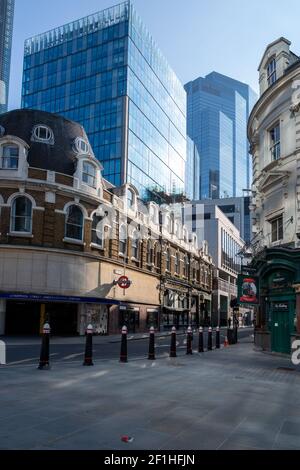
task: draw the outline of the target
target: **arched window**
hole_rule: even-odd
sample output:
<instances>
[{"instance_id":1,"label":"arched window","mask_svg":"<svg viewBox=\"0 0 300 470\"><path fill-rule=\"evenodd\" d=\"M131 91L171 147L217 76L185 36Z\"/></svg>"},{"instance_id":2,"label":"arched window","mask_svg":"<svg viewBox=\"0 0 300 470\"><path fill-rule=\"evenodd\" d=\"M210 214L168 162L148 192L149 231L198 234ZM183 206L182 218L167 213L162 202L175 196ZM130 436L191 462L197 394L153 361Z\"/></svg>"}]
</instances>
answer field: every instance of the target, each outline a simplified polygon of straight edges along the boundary
<instances>
[{"instance_id":1,"label":"arched window","mask_svg":"<svg viewBox=\"0 0 300 470\"><path fill-rule=\"evenodd\" d=\"M127 251L127 229L125 225L124 224L120 226L119 233L119 253L126 255Z\"/></svg>"},{"instance_id":2,"label":"arched window","mask_svg":"<svg viewBox=\"0 0 300 470\"><path fill-rule=\"evenodd\" d=\"M147 243L146 247L147 253L147 264L152 264L153 260L153 252L152 245L150 240L148 240Z\"/></svg>"},{"instance_id":3,"label":"arched window","mask_svg":"<svg viewBox=\"0 0 300 470\"><path fill-rule=\"evenodd\" d=\"M1 151L2 149L1 156L2 156L0 164L0 168L5 169L18 169L19 155L19 148L17 145L9 144L4 144L6 145L3 145Z\"/></svg>"},{"instance_id":4,"label":"arched window","mask_svg":"<svg viewBox=\"0 0 300 470\"><path fill-rule=\"evenodd\" d=\"M96 186L96 167L92 163L85 161L83 164L82 181L91 187L95 188Z\"/></svg>"},{"instance_id":5,"label":"arched window","mask_svg":"<svg viewBox=\"0 0 300 470\"><path fill-rule=\"evenodd\" d=\"M171 234L171 228L172 224L171 223L171 219L170 215L166 215L165 218L165 227L168 233Z\"/></svg>"},{"instance_id":6,"label":"arched window","mask_svg":"<svg viewBox=\"0 0 300 470\"><path fill-rule=\"evenodd\" d=\"M32 229L32 203L28 197L21 196L14 199L12 206L11 231L16 232L31 233Z\"/></svg>"},{"instance_id":7,"label":"arched window","mask_svg":"<svg viewBox=\"0 0 300 470\"><path fill-rule=\"evenodd\" d=\"M153 263L155 264L156 268L160 268L161 266L161 256L160 245L157 243L156 243L153 249Z\"/></svg>"},{"instance_id":8,"label":"arched window","mask_svg":"<svg viewBox=\"0 0 300 470\"><path fill-rule=\"evenodd\" d=\"M127 189L126 193L127 203L127 208L132 208L134 204L134 195L132 190L128 189Z\"/></svg>"},{"instance_id":9,"label":"arched window","mask_svg":"<svg viewBox=\"0 0 300 470\"><path fill-rule=\"evenodd\" d=\"M103 247L104 243L104 232L103 221L104 217L96 214L93 215L92 226L92 243L93 243L102 247Z\"/></svg>"},{"instance_id":10,"label":"arched window","mask_svg":"<svg viewBox=\"0 0 300 470\"><path fill-rule=\"evenodd\" d=\"M158 211L156 207L152 205L150 207L150 219L154 224L158 224L159 220L158 219Z\"/></svg>"},{"instance_id":11,"label":"arched window","mask_svg":"<svg viewBox=\"0 0 300 470\"><path fill-rule=\"evenodd\" d=\"M71 239L78 240L82 241L83 237L83 214L81 210L78 206L74 205L70 205L67 211L66 226L66 237Z\"/></svg>"},{"instance_id":12,"label":"arched window","mask_svg":"<svg viewBox=\"0 0 300 470\"><path fill-rule=\"evenodd\" d=\"M189 273L189 262L188 257L186 254L184 258L184 263L183 267L184 273L183 273L185 277L188 277Z\"/></svg>"},{"instance_id":13,"label":"arched window","mask_svg":"<svg viewBox=\"0 0 300 470\"><path fill-rule=\"evenodd\" d=\"M166 269L169 271L171 271L171 259L170 250L169 247L166 251Z\"/></svg>"},{"instance_id":14,"label":"arched window","mask_svg":"<svg viewBox=\"0 0 300 470\"><path fill-rule=\"evenodd\" d=\"M139 239L138 232L136 231L134 231L132 237L131 250L131 254L133 258L138 259L139 255Z\"/></svg>"},{"instance_id":15,"label":"arched window","mask_svg":"<svg viewBox=\"0 0 300 470\"><path fill-rule=\"evenodd\" d=\"M178 274L180 273L180 261L179 254L180 253L176 252L175 259L175 273Z\"/></svg>"}]
</instances>

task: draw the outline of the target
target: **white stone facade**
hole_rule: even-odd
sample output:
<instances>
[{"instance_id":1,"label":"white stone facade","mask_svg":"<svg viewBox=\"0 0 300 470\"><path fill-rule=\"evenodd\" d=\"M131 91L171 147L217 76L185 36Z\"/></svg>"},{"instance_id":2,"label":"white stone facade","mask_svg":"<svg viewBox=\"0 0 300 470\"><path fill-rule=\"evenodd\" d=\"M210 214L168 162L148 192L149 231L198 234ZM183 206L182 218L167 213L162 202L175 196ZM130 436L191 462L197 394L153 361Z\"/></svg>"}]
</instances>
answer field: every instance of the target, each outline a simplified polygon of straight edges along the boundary
<instances>
[{"instance_id":1,"label":"white stone facade","mask_svg":"<svg viewBox=\"0 0 300 470\"><path fill-rule=\"evenodd\" d=\"M248 125L248 135L251 146L251 152L253 156L253 196L251 209L252 213L253 235L252 243L254 254L260 251L265 247L286 246L293 248L299 247L300 229L300 90L300 60L290 49L290 42L283 37L268 46L259 67L261 95L251 114ZM276 67L276 80L273 84L268 84L268 65L274 58ZM273 130L277 126L277 140L275 152L274 147ZM277 235L275 221L281 219Z\"/></svg>"}]
</instances>

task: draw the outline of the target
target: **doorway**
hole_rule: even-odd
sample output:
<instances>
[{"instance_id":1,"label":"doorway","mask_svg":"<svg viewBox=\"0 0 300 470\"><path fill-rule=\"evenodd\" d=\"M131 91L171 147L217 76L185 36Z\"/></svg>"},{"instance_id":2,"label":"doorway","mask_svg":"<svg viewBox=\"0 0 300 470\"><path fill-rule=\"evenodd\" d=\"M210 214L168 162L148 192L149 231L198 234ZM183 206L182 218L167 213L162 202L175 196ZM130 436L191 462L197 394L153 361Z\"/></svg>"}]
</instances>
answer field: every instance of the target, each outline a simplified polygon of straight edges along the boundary
<instances>
[{"instance_id":1,"label":"doorway","mask_svg":"<svg viewBox=\"0 0 300 470\"><path fill-rule=\"evenodd\" d=\"M290 342L290 310L292 306L292 302L282 301L278 301L276 302L272 302L271 307L271 347L272 351L286 354L290 354L291 347Z\"/></svg>"}]
</instances>

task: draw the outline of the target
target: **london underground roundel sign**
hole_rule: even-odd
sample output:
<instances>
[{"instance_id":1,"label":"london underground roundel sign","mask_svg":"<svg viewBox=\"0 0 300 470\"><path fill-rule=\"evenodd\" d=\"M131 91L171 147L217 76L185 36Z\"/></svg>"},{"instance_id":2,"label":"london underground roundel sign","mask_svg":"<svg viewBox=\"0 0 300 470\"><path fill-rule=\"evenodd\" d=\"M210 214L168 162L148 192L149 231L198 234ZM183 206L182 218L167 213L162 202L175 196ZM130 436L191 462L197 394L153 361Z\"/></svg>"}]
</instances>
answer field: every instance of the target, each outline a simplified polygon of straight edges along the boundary
<instances>
[{"instance_id":1,"label":"london underground roundel sign","mask_svg":"<svg viewBox=\"0 0 300 470\"><path fill-rule=\"evenodd\" d=\"M130 287L131 283L127 276L121 276L118 280L118 286L121 288L126 289Z\"/></svg>"}]
</instances>

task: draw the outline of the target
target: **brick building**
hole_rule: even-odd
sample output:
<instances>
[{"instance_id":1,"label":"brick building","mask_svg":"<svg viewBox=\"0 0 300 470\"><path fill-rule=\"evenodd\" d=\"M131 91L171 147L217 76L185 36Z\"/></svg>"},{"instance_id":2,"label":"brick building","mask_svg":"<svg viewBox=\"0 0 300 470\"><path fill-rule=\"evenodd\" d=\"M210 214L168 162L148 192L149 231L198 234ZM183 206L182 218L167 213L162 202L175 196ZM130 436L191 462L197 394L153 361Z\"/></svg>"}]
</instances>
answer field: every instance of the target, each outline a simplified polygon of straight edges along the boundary
<instances>
[{"instance_id":1,"label":"brick building","mask_svg":"<svg viewBox=\"0 0 300 470\"><path fill-rule=\"evenodd\" d=\"M152 324L161 329L173 326L182 327L190 324L199 325L210 308L212 284L212 259L205 250L199 250L196 234L189 234L174 211L169 206L159 207L151 201L145 205L140 201L136 188L128 184L116 188L101 177L101 165L94 155L83 127L58 115L32 110L17 110L1 115L0 120L0 334L38 334L45 319L50 321L53 334L63 335L84 334L87 323L91 321L97 333L108 334L119 332L122 325L127 324L130 332L146 331ZM129 281L125 289L118 285L118 279L125 274Z\"/></svg>"}]
</instances>

